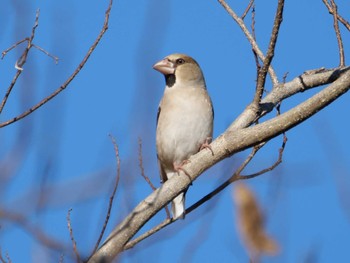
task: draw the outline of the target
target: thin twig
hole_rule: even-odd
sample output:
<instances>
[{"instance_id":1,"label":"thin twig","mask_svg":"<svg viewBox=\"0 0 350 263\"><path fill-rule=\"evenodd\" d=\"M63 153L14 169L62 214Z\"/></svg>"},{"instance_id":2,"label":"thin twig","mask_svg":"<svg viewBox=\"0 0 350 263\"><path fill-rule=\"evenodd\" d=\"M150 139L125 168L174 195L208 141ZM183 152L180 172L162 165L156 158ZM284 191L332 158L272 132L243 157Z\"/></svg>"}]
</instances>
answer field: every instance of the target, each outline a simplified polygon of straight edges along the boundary
<instances>
[{"instance_id":1,"label":"thin twig","mask_svg":"<svg viewBox=\"0 0 350 263\"><path fill-rule=\"evenodd\" d=\"M223 190L233 182L236 181L236 176L241 173L250 162L256 154L262 147L265 143L260 144L254 147L253 148L251 152L241 165L230 178L223 183L218 187L195 203L188 208L186 210L186 214L190 213L191 212L206 202L219 193Z\"/></svg>"},{"instance_id":2,"label":"thin twig","mask_svg":"<svg viewBox=\"0 0 350 263\"><path fill-rule=\"evenodd\" d=\"M151 181L149 177L147 176L146 176L143 165L142 150L142 141L140 137L138 140L139 147L138 151L138 155L139 165L141 171L141 175L152 189L154 192L157 189ZM171 218L170 213L168 206L165 206L166 215L168 219Z\"/></svg>"},{"instance_id":3,"label":"thin twig","mask_svg":"<svg viewBox=\"0 0 350 263\"><path fill-rule=\"evenodd\" d=\"M215 157L206 151L202 151L190 158L191 162L184 167L189 173L192 180L190 181L183 175L178 178L173 178L164 183L164 186L159 188L144 199L132 210L126 218L113 229L101 248L89 259L89 262L97 263L102 261L111 262L122 252L126 243L130 241L133 236L159 211L170 201L175 197L193 181L197 179L201 174L216 163L226 158L262 142L267 141L279 135L284 131L288 131L309 118L327 106L346 93L350 88L350 71L346 69L341 69L342 74L330 85L304 102L277 117L268 120L258 125L242 130L237 130L234 132L228 131L219 136L211 145L215 153Z\"/></svg>"},{"instance_id":4,"label":"thin twig","mask_svg":"<svg viewBox=\"0 0 350 263\"><path fill-rule=\"evenodd\" d=\"M34 25L32 29L31 35L28 40L27 42L27 46L20 58L17 60L16 65L15 67L19 70L23 71L23 66L26 62L28 55L30 48L31 50L33 40L35 35L36 28L37 28L39 24L38 21L40 13L40 12L39 8L36 13L36 16Z\"/></svg>"},{"instance_id":5,"label":"thin twig","mask_svg":"<svg viewBox=\"0 0 350 263\"><path fill-rule=\"evenodd\" d=\"M247 7L241 17L242 20L244 20L249 11L252 6L254 2L254 0L250 0L250 1Z\"/></svg>"},{"instance_id":6,"label":"thin twig","mask_svg":"<svg viewBox=\"0 0 350 263\"><path fill-rule=\"evenodd\" d=\"M253 39L256 41L256 37L255 26L255 12L256 14L255 7L255 3L252 8L252 12L251 23L251 27ZM256 52L255 53L256 55Z\"/></svg>"},{"instance_id":7,"label":"thin twig","mask_svg":"<svg viewBox=\"0 0 350 263\"><path fill-rule=\"evenodd\" d=\"M27 46L23 52L21 56L16 62L15 67L17 71L8 88L0 105L0 114L2 113L3 109L5 106L9 96L12 90L23 70L23 66L25 63L27 59L28 53L32 45L32 42L35 36L35 31L38 26L38 21L40 13L39 8L36 13L35 21L34 24L32 28L31 36L20 41L14 44L14 45L2 52L2 58L11 50L16 47L20 44L26 41L27 41Z\"/></svg>"},{"instance_id":8,"label":"thin twig","mask_svg":"<svg viewBox=\"0 0 350 263\"><path fill-rule=\"evenodd\" d=\"M3 59L8 52L15 48L22 43L26 41L29 41L29 38L24 38L26 39L21 40L14 44L10 47L7 49L3 51L2 50L2 55L1 59Z\"/></svg>"},{"instance_id":9,"label":"thin twig","mask_svg":"<svg viewBox=\"0 0 350 263\"><path fill-rule=\"evenodd\" d=\"M253 104L258 108L258 106L260 103L263 94L265 82L266 82L266 76L269 68L273 59L277 40L280 27L281 24L283 19L283 14L284 0L279 0L275 17L269 45L266 57L263 61L263 66L260 68L258 76L255 95L253 100Z\"/></svg>"},{"instance_id":10,"label":"thin twig","mask_svg":"<svg viewBox=\"0 0 350 263\"><path fill-rule=\"evenodd\" d=\"M230 7L224 0L218 0L218 1L225 9L231 17L232 17L242 30L253 49L258 55L261 60L264 61L265 57L258 45L247 28L244 22ZM274 87L278 85L278 79L276 74L271 65L268 70Z\"/></svg>"},{"instance_id":11,"label":"thin twig","mask_svg":"<svg viewBox=\"0 0 350 263\"><path fill-rule=\"evenodd\" d=\"M47 51L39 46L38 46L34 44L32 44L32 48L33 47L44 53L46 55L53 59L55 62L55 64L58 64L59 60L59 58L58 57L51 54Z\"/></svg>"},{"instance_id":12,"label":"thin twig","mask_svg":"<svg viewBox=\"0 0 350 263\"><path fill-rule=\"evenodd\" d=\"M172 223L175 222L173 219L167 218L161 223L155 227L148 231L136 238L132 240L125 244L123 250L127 250L132 248L138 243L150 236L167 226Z\"/></svg>"},{"instance_id":13,"label":"thin twig","mask_svg":"<svg viewBox=\"0 0 350 263\"><path fill-rule=\"evenodd\" d=\"M76 256L77 261L78 263L82 262L78 251L77 248L76 242L74 238L73 231L71 224L70 214L72 210L73 209L69 209L67 215L67 225L69 230L70 236L72 243L74 252Z\"/></svg>"},{"instance_id":14,"label":"thin twig","mask_svg":"<svg viewBox=\"0 0 350 263\"><path fill-rule=\"evenodd\" d=\"M255 41L256 41L255 23L255 4L252 9L251 25L252 35ZM253 48L252 50L256 66L256 71L257 79L261 68L261 67L258 55L257 54Z\"/></svg>"},{"instance_id":15,"label":"thin twig","mask_svg":"<svg viewBox=\"0 0 350 263\"><path fill-rule=\"evenodd\" d=\"M142 150L142 141L140 137L138 140L139 149L138 150L138 155L139 165L141 173L141 175L152 189L154 192L157 189L153 184L148 176L146 176L143 165Z\"/></svg>"},{"instance_id":16,"label":"thin twig","mask_svg":"<svg viewBox=\"0 0 350 263\"><path fill-rule=\"evenodd\" d=\"M17 71L6 92L2 101L0 105L0 115L2 112L3 108L4 108L8 98L18 78L22 72L21 70L17 70Z\"/></svg>"},{"instance_id":17,"label":"thin twig","mask_svg":"<svg viewBox=\"0 0 350 263\"><path fill-rule=\"evenodd\" d=\"M256 154L265 144L265 142L253 147L252 151L249 155L241 165L231 177L225 182L213 191L188 208L186 210L186 215L188 214L213 197L224 189L233 182L239 180L248 178L244 177L239 177L239 175L245 168L250 162ZM170 219L166 219L165 221L138 237L130 241L124 246L124 250L130 249L143 240L149 236L152 235L168 225L174 222L174 221ZM274 164L274 167L278 166ZM281 149L280 154L281 156ZM283 148L284 150L284 145ZM268 169L271 167L267 168Z\"/></svg>"},{"instance_id":18,"label":"thin twig","mask_svg":"<svg viewBox=\"0 0 350 263\"><path fill-rule=\"evenodd\" d=\"M190 213L201 205L206 202L219 193L232 183L236 181L241 180L250 179L258 176L272 170L278 166L282 161L283 152L287 141L287 137L283 132L283 142L281 147L279 150L279 155L277 160L273 165L256 173L248 175L241 175L242 172L250 162L256 154L266 143L267 142L264 142L254 147L249 155L241 165L228 180L227 180L218 187L208 194L192 205L187 209L186 210L186 214Z\"/></svg>"},{"instance_id":19,"label":"thin twig","mask_svg":"<svg viewBox=\"0 0 350 263\"><path fill-rule=\"evenodd\" d=\"M349 32L350 30L350 23L339 14L337 14L338 20L346 27ZM330 14L331 13L333 16L333 10L331 6L328 2L327 0L322 0L326 6Z\"/></svg>"},{"instance_id":20,"label":"thin twig","mask_svg":"<svg viewBox=\"0 0 350 263\"><path fill-rule=\"evenodd\" d=\"M108 29L109 18L112 6L113 0L110 0L108 7L105 14L105 18L103 26L99 34L94 42L81 62L77 67L76 69L68 79L57 89L50 95L45 98L38 103L21 114L0 124L0 128L4 127L17 121L22 119L38 109L56 96L66 88L70 83L78 74L84 66L95 49L99 43L105 33Z\"/></svg>"},{"instance_id":21,"label":"thin twig","mask_svg":"<svg viewBox=\"0 0 350 263\"><path fill-rule=\"evenodd\" d=\"M145 233L138 237L130 241L125 245L124 250L130 249L131 248L135 246L135 245L149 236L152 235L160 230L166 226L174 222L174 221L168 218L160 224ZM221 189L216 193L214 193L218 188L213 191L188 208L186 210L186 215L191 212L205 202L222 190L228 186L231 182L230 183ZM237 170L236 172L242 172L242 171L249 163L258 151L265 143L263 143L259 145L255 147L254 147L251 153ZM211 196L209 195L214 194Z\"/></svg>"},{"instance_id":22,"label":"thin twig","mask_svg":"<svg viewBox=\"0 0 350 263\"><path fill-rule=\"evenodd\" d=\"M338 21L339 19L337 6L334 0L330 0L331 4L329 4L328 0L322 0L328 9L329 11L333 16L333 24L336 35L338 45L339 55L339 65L340 67L344 67L345 65L345 58L343 44L342 38L339 27Z\"/></svg>"},{"instance_id":23,"label":"thin twig","mask_svg":"<svg viewBox=\"0 0 350 263\"><path fill-rule=\"evenodd\" d=\"M120 179L120 166L121 168L120 162L119 149L115 139L112 135L109 135L112 141L114 147L116 162L116 179L114 187L111 195L109 201L109 203L105 220L101 231L98 239L96 243L93 252L90 254L92 255L96 252L99 246L104 234L109 221L110 216L113 205L114 198L117 190Z\"/></svg>"},{"instance_id":24,"label":"thin twig","mask_svg":"<svg viewBox=\"0 0 350 263\"><path fill-rule=\"evenodd\" d=\"M270 167L263 169L260 171L259 172L248 175L237 175L235 179L235 181L242 180L250 179L258 176L273 170L281 163L282 163L282 160L283 154L287 140L286 134L284 132L283 135L283 140L281 148L279 150L279 154L278 158L275 163L270 166Z\"/></svg>"}]
</instances>

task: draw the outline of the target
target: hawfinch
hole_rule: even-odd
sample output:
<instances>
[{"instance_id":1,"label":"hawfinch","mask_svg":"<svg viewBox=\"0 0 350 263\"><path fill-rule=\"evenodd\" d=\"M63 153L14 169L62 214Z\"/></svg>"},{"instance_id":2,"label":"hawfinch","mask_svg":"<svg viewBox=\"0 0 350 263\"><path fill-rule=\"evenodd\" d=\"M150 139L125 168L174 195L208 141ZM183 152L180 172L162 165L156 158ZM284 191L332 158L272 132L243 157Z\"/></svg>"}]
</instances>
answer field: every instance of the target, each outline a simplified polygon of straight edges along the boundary
<instances>
[{"instance_id":1,"label":"hawfinch","mask_svg":"<svg viewBox=\"0 0 350 263\"><path fill-rule=\"evenodd\" d=\"M196 154L204 145L208 145L208 140L212 139L214 113L211 100L207 91L204 77L200 67L194 59L184 54L171 54L155 64L153 68L164 75L166 83L164 94L159 106L157 119L156 142L157 154L161 177L163 183L178 173L184 163L192 155ZM173 219L184 218L185 214L185 196L186 190L172 200L172 213Z\"/></svg>"}]
</instances>

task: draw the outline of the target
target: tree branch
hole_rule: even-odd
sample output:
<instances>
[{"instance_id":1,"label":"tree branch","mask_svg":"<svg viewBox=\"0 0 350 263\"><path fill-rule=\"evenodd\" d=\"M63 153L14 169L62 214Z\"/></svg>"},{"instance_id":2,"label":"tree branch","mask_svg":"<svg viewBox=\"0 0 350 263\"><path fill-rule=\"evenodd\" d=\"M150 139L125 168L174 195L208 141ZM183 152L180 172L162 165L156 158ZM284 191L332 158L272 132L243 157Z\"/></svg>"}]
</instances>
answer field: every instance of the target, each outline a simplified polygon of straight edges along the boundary
<instances>
[{"instance_id":1,"label":"tree branch","mask_svg":"<svg viewBox=\"0 0 350 263\"><path fill-rule=\"evenodd\" d=\"M246 26L242 18L239 17L230 7L224 0L218 0L218 1L225 9L234 20L239 26L242 30L250 44L251 44L252 48L263 62L265 59L265 57L261 50ZM276 74L271 65L268 70L272 82L274 86L278 85L278 79Z\"/></svg>"},{"instance_id":2,"label":"tree branch","mask_svg":"<svg viewBox=\"0 0 350 263\"><path fill-rule=\"evenodd\" d=\"M97 252L90 258L89 263L96 262L111 262L117 255L123 251L126 244L139 230L144 224L168 203L180 193L189 187L191 183L205 171L220 161L234 154L269 140L292 128L306 120L331 103L350 89L350 70L347 68L337 72L339 77L334 82L312 97L290 110L282 114L260 124L233 132L228 130L211 143L211 148L215 154L214 156L208 151L202 151L189 158L190 162L183 167L189 175L181 173L178 177L174 177L167 181L159 188L138 204L135 208L112 232Z\"/></svg>"},{"instance_id":3,"label":"tree branch","mask_svg":"<svg viewBox=\"0 0 350 263\"><path fill-rule=\"evenodd\" d=\"M324 4L325 4L329 11L333 16L333 22L334 28L336 35L338 45L339 55L339 65L340 67L344 67L345 65L345 57L344 52L343 43L339 27L338 21L339 19L337 6L334 0L330 0L331 2L331 4L328 3L328 0L323 0Z\"/></svg>"},{"instance_id":4,"label":"tree branch","mask_svg":"<svg viewBox=\"0 0 350 263\"><path fill-rule=\"evenodd\" d=\"M115 139L111 134L110 137L114 148L116 163L116 178L113 190L109 200L109 203L106 216L105 219L104 224L100 233L99 237L91 254L91 255L95 253L97 251L98 247L99 246L104 234L109 221L110 215L113 205L114 198L119 185L120 177L120 162L119 149Z\"/></svg>"},{"instance_id":5,"label":"tree branch","mask_svg":"<svg viewBox=\"0 0 350 263\"><path fill-rule=\"evenodd\" d=\"M292 96L297 93L306 91L306 90L321 86L327 84L331 83L339 77L343 70L339 69L325 69L323 68L319 70L315 70L307 71L303 74L295 78L291 81L286 83L280 84L261 100L261 104L264 110L260 113L257 113L253 108L252 104L248 105L246 108L236 119L229 127L228 130L232 131L248 127L254 123L258 119L270 112L281 102L285 99ZM343 69L347 70L348 68Z\"/></svg>"},{"instance_id":6,"label":"tree branch","mask_svg":"<svg viewBox=\"0 0 350 263\"><path fill-rule=\"evenodd\" d=\"M99 34L83 59L76 69L68 79L57 89L50 95L45 98L35 105L30 108L26 111L19 115L2 123L0 123L0 128L4 127L17 121L22 119L38 109L42 106L48 102L64 90L78 74L84 66L95 49L99 43L105 33L108 29L108 26L110 13L112 6L113 0L110 0L107 10L106 10L104 23L101 30Z\"/></svg>"},{"instance_id":7,"label":"tree branch","mask_svg":"<svg viewBox=\"0 0 350 263\"><path fill-rule=\"evenodd\" d=\"M274 56L275 48L278 36L280 26L282 22L283 18L283 14L284 0L279 0L277 9L275 17L269 45L266 57L263 61L263 66L259 69L255 95L253 101L253 106L254 104L256 109L260 109L259 105L262 97L266 80L266 76L271 63ZM275 88L278 85L274 85Z\"/></svg>"},{"instance_id":8,"label":"tree branch","mask_svg":"<svg viewBox=\"0 0 350 263\"><path fill-rule=\"evenodd\" d=\"M254 3L254 0L250 0L250 1L244 12L241 17L242 20L244 20L249 11Z\"/></svg>"},{"instance_id":9,"label":"tree branch","mask_svg":"<svg viewBox=\"0 0 350 263\"><path fill-rule=\"evenodd\" d=\"M73 246L73 250L76 256L77 263L78 263L82 262L80 256L80 255L78 251L76 242L73 234L73 230L71 224L70 214L72 210L73 209L69 209L67 215L67 225L70 235L70 236L72 243Z\"/></svg>"},{"instance_id":10,"label":"tree branch","mask_svg":"<svg viewBox=\"0 0 350 263\"><path fill-rule=\"evenodd\" d=\"M337 14L338 20L346 27L349 32L350 30L350 23L339 14ZM333 10L327 0L322 0L326 6L329 12L329 13L333 14Z\"/></svg>"},{"instance_id":11,"label":"tree branch","mask_svg":"<svg viewBox=\"0 0 350 263\"><path fill-rule=\"evenodd\" d=\"M27 46L23 52L20 58L16 62L15 67L17 71L8 88L1 103L0 108L0 113L1 115L2 111L6 104L8 97L9 97L12 90L23 70L23 68L22 68L25 63L27 59L28 53L32 46L32 42L35 36L35 31L38 26L39 14L41 13L37 9L34 25L32 28L32 32L30 37L22 40L14 44L14 45L2 52L2 58L11 50L16 47L20 44L26 41L27 41Z\"/></svg>"}]
</instances>

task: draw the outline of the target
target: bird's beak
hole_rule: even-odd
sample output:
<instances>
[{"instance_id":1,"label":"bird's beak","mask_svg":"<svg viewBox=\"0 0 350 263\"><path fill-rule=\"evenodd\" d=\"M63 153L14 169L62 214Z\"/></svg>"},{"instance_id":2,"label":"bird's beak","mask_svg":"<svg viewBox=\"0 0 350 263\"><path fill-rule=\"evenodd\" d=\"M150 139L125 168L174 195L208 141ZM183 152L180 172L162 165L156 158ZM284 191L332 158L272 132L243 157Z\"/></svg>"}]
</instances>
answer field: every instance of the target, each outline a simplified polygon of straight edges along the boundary
<instances>
[{"instance_id":1,"label":"bird's beak","mask_svg":"<svg viewBox=\"0 0 350 263\"><path fill-rule=\"evenodd\" d=\"M162 60L153 65L153 69L154 69L164 74L164 75L168 75L176 73L175 72L175 67L174 63L170 61L166 58Z\"/></svg>"}]
</instances>

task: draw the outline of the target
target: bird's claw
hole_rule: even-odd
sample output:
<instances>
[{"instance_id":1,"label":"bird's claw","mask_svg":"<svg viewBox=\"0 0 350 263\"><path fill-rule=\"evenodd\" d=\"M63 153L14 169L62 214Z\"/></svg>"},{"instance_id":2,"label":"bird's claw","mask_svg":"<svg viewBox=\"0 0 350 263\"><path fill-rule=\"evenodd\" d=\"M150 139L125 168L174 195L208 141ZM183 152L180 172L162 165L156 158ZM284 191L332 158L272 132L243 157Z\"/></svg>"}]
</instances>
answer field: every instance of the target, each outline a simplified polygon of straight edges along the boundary
<instances>
[{"instance_id":1,"label":"bird's claw","mask_svg":"<svg viewBox=\"0 0 350 263\"><path fill-rule=\"evenodd\" d=\"M204 150L202 149L206 149L205 148L210 150L212 154L213 157L214 155L214 153L211 146L210 145L211 141L212 143L212 137L207 137L205 141L200 147L199 151Z\"/></svg>"}]
</instances>

